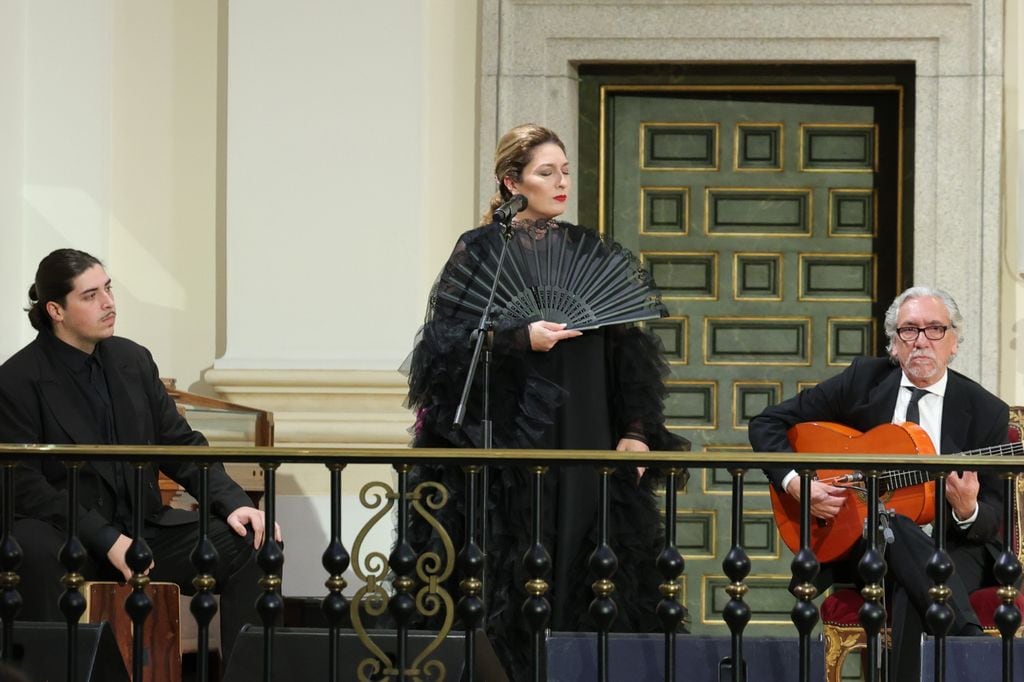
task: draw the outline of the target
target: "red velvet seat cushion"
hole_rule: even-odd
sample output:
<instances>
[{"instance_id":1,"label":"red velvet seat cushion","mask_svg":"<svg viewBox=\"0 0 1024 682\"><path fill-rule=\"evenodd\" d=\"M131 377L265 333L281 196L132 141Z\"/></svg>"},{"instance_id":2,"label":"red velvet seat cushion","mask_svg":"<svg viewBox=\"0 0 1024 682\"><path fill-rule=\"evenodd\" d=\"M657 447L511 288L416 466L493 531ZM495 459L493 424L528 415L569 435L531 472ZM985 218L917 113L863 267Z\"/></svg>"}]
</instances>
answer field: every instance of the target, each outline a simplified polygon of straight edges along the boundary
<instances>
[{"instance_id":1,"label":"red velvet seat cushion","mask_svg":"<svg viewBox=\"0 0 1024 682\"><path fill-rule=\"evenodd\" d=\"M994 613L1001 601L997 594L998 586L980 588L970 595L971 604L977 615L983 628L995 628ZM1022 438L1021 429L1012 422L1009 427L1008 441L1012 443L1020 442ZM1024 595L1018 594L1015 601L1017 607L1024 615ZM1019 535L1021 528L1014 528L1014 534L1013 541L1015 546L1019 548L1020 542Z\"/></svg>"},{"instance_id":2,"label":"red velvet seat cushion","mask_svg":"<svg viewBox=\"0 0 1024 682\"><path fill-rule=\"evenodd\" d=\"M858 590L846 588L837 590L823 601L820 611L821 620L826 624L846 626L860 626L858 612L864 601Z\"/></svg>"},{"instance_id":3,"label":"red velvet seat cushion","mask_svg":"<svg viewBox=\"0 0 1024 682\"><path fill-rule=\"evenodd\" d=\"M840 589L825 599L821 606L820 613L822 621L827 624L845 626L860 626L859 610L863 603L863 599L857 590L851 589ZM998 587L993 586L980 589L970 594L970 601L972 606L979 618L982 628L995 628L994 614L997 607L1002 603L997 593ZM1019 610L1024 614L1024 594L1018 594L1016 598L1016 604Z\"/></svg>"},{"instance_id":4,"label":"red velvet seat cushion","mask_svg":"<svg viewBox=\"0 0 1024 682\"><path fill-rule=\"evenodd\" d=\"M981 628L995 628L994 614L997 607L1002 603L997 594L998 587L985 587L971 593L970 600L972 606L980 621ZM1024 614L1024 595L1018 594L1015 601L1017 608Z\"/></svg>"}]
</instances>

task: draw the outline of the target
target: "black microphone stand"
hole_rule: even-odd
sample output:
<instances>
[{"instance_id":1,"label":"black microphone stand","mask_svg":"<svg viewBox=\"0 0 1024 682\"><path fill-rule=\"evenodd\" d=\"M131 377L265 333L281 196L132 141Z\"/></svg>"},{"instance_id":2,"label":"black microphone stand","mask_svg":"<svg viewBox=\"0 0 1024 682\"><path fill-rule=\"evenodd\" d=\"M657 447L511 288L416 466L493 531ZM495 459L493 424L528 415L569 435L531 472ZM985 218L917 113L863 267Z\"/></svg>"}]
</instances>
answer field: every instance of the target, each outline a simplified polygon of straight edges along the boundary
<instances>
[{"instance_id":1,"label":"black microphone stand","mask_svg":"<svg viewBox=\"0 0 1024 682\"><path fill-rule=\"evenodd\" d=\"M482 449L493 449L492 422L490 418L490 367L492 359L493 337L494 324L491 317L492 307L513 231L511 224L513 214L499 218L499 223L502 227L502 246L488 298L475 332L475 345L469 368L453 423L453 429L457 430L462 428L469 396L482 353L484 374L482 403L483 413L481 422L483 439ZM487 535L486 508L488 485L488 467L484 465L482 469L481 486L481 501L480 546L485 555L487 548L486 541ZM472 500L471 505L477 502Z\"/></svg>"},{"instance_id":2,"label":"black microphone stand","mask_svg":"<svg viewBox=\"0 0 1024 682\"><path fill-rule=\"evenodd\" d=\"M488 450L493 448L493 432L490 414L490 386L494 323L491 315L497 287L503 268L513 231L511 221L517 209L513 208L507 212L495 212L495 221L501 226L502 246L488 298L475 332L475 344L460 400L453 421L453 431L462 428L469 396L482 353L484 370L482 404L483 412L481 421L483 442L481 447ZM486 575L488 535L487 510L489 495L489 467L483 464L478 474L467 473L467 528L466 547L476 541L476 529L479 528L479 539L476 543L483 558L479 587L482 608L478 616L486 612ZM466 660L470 666L475 656L476 632L468 625L466 635ZM480 523L474 528L473 520L474 508L478 513ZM472 479L479 474L480 486L475 486ZM470 668L468 675L469 682L473 682L475 676Z\"/></svg>"}]
</instances>

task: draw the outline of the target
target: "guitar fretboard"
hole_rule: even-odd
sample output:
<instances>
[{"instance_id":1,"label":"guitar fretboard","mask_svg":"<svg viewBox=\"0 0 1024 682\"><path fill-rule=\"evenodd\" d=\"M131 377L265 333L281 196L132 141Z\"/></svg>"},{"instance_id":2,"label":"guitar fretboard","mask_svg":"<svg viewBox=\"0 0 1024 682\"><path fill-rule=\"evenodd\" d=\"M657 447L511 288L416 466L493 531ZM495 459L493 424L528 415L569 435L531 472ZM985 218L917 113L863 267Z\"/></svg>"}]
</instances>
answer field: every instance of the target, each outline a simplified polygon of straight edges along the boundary
<instances>
[{"instance_id":1,"label":"guitar fretboard","mask_svg":"<svg viewBox=\"0 0 1024 682\"><path fill-rule=\"evenodd\" d=\"M901 471L894 470L885 472L879 475L879 482L888 491L919 485L934 480L935 474L924 471ZM954 454L968 456L1010 456L1024 454L1024 442L1014 442Z\"/></svg>"}]
</instances>

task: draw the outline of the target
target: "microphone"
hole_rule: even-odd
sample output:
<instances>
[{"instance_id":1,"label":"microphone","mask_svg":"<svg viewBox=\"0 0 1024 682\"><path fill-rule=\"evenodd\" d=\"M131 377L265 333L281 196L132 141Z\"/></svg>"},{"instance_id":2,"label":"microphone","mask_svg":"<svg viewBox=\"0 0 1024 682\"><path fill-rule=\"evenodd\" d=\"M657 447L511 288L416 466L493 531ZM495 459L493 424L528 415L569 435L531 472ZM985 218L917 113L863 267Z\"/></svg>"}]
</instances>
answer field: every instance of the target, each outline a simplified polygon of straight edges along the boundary
<instances>
[{"instance_id":1,"label":"microphone","mask_svg":"<svg viewBox=\"0 0 1024 682\"><path fill-rule=\"evenodd\" d=\"M507 223L518 213L526 209L528 204L527 198L520 194L516 194L496 209L492 215L494 222Z\"/></svg>"}]
</instances>

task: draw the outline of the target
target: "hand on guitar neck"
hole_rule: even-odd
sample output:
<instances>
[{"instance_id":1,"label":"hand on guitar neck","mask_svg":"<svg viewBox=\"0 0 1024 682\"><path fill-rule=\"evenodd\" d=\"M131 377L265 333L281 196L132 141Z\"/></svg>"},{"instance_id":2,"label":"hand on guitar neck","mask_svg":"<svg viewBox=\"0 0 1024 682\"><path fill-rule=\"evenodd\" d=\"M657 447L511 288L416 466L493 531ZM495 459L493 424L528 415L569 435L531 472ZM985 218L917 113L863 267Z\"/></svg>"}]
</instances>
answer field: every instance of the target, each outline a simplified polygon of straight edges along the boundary
<instances>
[{"instance_id":1,"label":"hand on guitar neck","mask_svg":"<svg viewBox=\"0 0 1024 682\"><path fill-rule=\"evenodd\" d=\"M836 516L844 504L851 489L831 485L813 479L810 483L810 512L813 517L824 519L831 519ZM797 476L790 481L787 487L788 494L799 502L801 498L800 494L801 482Z\"/></svg>"}]
</instances>

